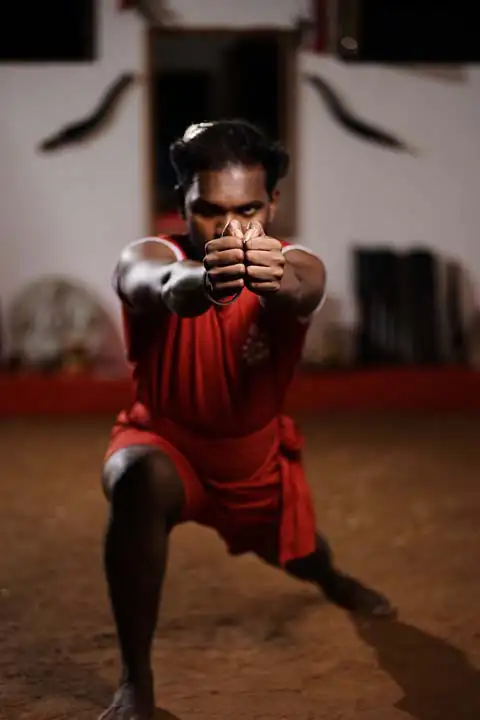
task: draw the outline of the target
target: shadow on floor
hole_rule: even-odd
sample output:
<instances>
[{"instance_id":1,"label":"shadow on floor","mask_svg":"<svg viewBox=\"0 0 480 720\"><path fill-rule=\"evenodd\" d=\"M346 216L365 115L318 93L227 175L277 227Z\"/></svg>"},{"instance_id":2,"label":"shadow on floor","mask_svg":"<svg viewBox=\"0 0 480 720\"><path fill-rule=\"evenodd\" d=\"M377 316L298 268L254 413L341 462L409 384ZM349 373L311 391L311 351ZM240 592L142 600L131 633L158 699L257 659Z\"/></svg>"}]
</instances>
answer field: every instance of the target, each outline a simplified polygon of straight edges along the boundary
<instances>
[{"instance_id":1,"label":"shadow on floor","mask_svg":"<svg viewBox=\"0 0 480 720\"><path fill-rule=\"evenodd\" d=\"M472 666L465 653L447 642L399 620L385 621L364 621L353 619L356 629L361 639L376 651L379 665L403 691L404 696L395 706L417 720L477 720L480 716L480 672Z\"/></svg>"}]
</instances>

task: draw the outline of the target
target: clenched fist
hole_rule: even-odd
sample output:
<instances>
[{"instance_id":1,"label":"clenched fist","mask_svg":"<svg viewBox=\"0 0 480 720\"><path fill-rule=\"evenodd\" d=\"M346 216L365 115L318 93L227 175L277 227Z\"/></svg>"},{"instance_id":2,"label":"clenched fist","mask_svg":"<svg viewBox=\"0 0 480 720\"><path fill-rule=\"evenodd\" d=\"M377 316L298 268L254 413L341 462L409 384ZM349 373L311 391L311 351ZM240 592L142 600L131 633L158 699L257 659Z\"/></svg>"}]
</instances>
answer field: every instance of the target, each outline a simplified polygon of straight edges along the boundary
<instances>
[{"instance_id":1,"label":"clenched fist","mask_svg":"<svg viewBox=\"0 0 480 720\"><path fill-rule=\"evenodd\" d=\"M257 295L267 295L279 291L284 272L285 260L282 250L282 244L276 239L266 236L260 223L252 222L244 236L243 245L244 245L246 273L245 282L246 287Z\"/></svg>"},{"instance_id":2,"label":"clenched fist","mask_svg":"<svg viewBox=\"0 0 480 720\"><path fill-rule=\"evenodd\" d=\"M204 266L206 270L206 281L208 293L215 299L219 300L237 295L244 288L246 274L244 244L244 234L238 221L232 220L225 230L225 235L220 238L212 240L206 244L204 262Z\"/></svg>"},{"instance_id":3,"label":"clenched fist","mask_svg":"<svg viewBox=\"0 0 480 720\"><path fill-rule=\"evenodd\" d=\"M276 239L266 236L260 223L252 222L244 232L239 222L234 220L228 224L224 236L206 243L204 265L207 272L206 279L208 293L216 300L220 300L238 295L245 286L252 292L260 296L274 293L280 289L284 271L285 261L281 243Z\"/></svg>"}]
</instances>

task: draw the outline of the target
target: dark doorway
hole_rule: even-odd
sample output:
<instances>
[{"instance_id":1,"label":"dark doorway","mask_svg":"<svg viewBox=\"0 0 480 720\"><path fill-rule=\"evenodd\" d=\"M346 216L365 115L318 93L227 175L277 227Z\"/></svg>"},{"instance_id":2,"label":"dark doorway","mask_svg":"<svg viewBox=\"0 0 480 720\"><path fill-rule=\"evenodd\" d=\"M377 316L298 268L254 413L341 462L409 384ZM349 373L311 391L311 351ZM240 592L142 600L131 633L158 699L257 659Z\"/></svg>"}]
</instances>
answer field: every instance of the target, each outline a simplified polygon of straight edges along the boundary
<instances>
[{"instance_id":1,"label":"dark doorway","mask_svg":"<svg viewBox=\"0 0 480 720\"><path fill-rule=\"evenodd\" d=\"M155 230L172 220L177 211L174 189L175 178L169 161L169 145L176 137L181 136L189 124L223 118L243 118L258 125L271 136L283 142L290 152L294 154L294 71L295 47L293 34L284 32L154 31L151 36L152 98L152 171L153 177ZM295 180L293 171L282 187L284 196L276 225L276 232L286 238L295 234Z\"/></svg>"}]
</instances>

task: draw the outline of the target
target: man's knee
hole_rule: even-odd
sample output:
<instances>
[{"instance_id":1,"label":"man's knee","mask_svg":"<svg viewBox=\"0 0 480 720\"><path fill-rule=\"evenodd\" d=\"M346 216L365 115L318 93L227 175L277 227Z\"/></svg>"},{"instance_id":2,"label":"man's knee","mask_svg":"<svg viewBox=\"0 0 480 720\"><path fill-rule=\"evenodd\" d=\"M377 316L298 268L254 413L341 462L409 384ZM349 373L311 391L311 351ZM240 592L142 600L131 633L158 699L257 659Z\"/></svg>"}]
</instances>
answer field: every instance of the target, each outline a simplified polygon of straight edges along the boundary
<instances>
[{"instance_id":1,"label":"man's knee","mask_svg":"<svg viewBox=\"0 0 480 720\"><path fill-rule=\"evenodd\" d=\"M135 446L118 450L104 464L102 475L103 490L112 507L114 513L126 513L132 520L137 512L146 518L149 512L153 512L157 516L164 516L170 524L175 524L180 519L184 501L183 484L170 458L159 450L144 446Z\"/></svg>"}]
</instances>

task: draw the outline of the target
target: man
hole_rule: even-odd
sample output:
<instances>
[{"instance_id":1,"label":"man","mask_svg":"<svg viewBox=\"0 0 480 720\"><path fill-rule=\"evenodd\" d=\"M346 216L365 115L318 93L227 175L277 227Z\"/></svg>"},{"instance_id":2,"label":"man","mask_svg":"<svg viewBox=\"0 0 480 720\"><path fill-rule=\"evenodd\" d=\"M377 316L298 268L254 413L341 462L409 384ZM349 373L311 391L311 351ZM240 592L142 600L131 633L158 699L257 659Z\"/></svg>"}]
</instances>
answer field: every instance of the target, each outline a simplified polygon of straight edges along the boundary
<instances>
[{"instance_id":1,"label":"man","mask_svg":"<svg viewBox=\"0 0 480 720\"><path fill-rule=\"evenodd\" d=\"M151 720L155 708L150 653L164 573L170 530L183 521L193 521L216 529L233 555L252 551L265 561L321 588L331 601L348 610L383 616L392 612L388 600L335 569L327 543L315 531L313 503L301 463L301 436L292 421L281 414L284 398L301 355L309 321L325 294L325 270L322 262L307 249L268 236L279 198L278 183L288 170L288 155L252 125L238 121L224 121L193 126L170 149L178 180L178 193L189 233L181 238L148 238L131 244L122 254L115 273L115 287L123 305L128 352L136 387L136 400L130 409L121 413L114 428L103 471L104 488L111 507L105 550L106 571L123 663L121 684L104 720Z\"/></svg>"}]
</instances>

